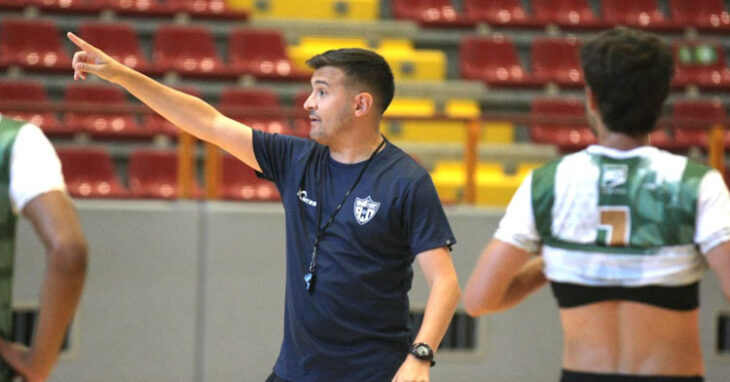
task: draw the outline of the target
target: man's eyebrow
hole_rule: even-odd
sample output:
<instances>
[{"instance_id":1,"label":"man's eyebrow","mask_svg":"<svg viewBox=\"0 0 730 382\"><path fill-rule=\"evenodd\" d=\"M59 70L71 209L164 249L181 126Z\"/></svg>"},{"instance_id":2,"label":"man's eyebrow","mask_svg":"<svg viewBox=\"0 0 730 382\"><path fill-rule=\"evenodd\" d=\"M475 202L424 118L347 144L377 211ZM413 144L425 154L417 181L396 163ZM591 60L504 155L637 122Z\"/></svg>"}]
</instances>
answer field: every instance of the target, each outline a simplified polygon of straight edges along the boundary
<instances>
[{"instance_id":1,"label":"man's eyebrow","mask_svg":"<svg viewBox=\"0 0 730 382\"><path fill-rule=\"evenodd\" d=\"M324 86L329 86L328 82L324 80L316 80L312 83L315 85L320 84L326 85Z\"/></svg>"}]
</instances>

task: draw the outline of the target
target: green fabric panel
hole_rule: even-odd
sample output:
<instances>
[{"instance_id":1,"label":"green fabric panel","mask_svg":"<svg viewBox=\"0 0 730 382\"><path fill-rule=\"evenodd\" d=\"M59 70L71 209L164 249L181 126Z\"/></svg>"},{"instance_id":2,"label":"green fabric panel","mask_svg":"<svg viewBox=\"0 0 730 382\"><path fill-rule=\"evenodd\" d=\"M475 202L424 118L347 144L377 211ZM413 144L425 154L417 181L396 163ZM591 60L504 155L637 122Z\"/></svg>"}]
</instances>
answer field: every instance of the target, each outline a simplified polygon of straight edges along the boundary
<instances>
[{"instance_id":1,"label":"green fabric panel","mask_svg":"<svg viewBox=\"0 0 730 382\"><path fill-rule=\"evenodd\" d=\"M547 164L533 171L531 187L531 194L533 214L536 226L542 238L547 238L552 237L551 226L552 228L552 210L554 203L554 198L555 176L557 168L562 160L558 159Z\"/></svg>"},{"instance_id":2,"label":"green fabric panel","mask_svg":"<svg viewBox=\"0 0 730 382\"><path fill-rule=\"evenodd\" d=\"M630 207L629 238L628 246L635 252L637 248L646 248L693 244L698 187L699 183L709 167L690 162L686 166L679 182L661 181L648 158L638 158L616 159L600 156L596 156L600 164L599 198L598 203L600 207ZM597 245L607 245L607 230L599 229Z\"/></svg>"},{"instance_id":3,"label":"green fabric panel","mask_svg":"<svg viewBox=\"0 0 730 382\"><path fill-rule=\"evenodd\" d=\"M2 118L0 122L0 336L9 340L12 330L12 276L14 261L15 234L17 217L12 211L9 194L10 176L10 161L13 145L18 132L25 122ZM0 363L0 382L11 382L11 371L4 363Z\"/></svg>"}]
</instances>

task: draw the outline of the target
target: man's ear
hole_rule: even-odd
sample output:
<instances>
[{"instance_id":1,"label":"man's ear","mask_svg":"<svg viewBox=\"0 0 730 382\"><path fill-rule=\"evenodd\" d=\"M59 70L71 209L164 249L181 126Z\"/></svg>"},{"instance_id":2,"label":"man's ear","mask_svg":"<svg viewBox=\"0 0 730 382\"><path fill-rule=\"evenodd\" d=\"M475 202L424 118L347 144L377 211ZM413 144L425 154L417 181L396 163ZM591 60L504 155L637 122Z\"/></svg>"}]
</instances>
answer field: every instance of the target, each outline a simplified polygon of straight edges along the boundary
<instances>
[{"instance_id":1,"label":"man's ear","mask_svg":"<svg viewBox=\"0 0 730 382\"><path fill-rule=\"evenodd\" d=\"M370 112L373 107L373 98L371 94L367 92L361 92L355 95L355 117L363 116Z\"/></svg>"}]
</instances>

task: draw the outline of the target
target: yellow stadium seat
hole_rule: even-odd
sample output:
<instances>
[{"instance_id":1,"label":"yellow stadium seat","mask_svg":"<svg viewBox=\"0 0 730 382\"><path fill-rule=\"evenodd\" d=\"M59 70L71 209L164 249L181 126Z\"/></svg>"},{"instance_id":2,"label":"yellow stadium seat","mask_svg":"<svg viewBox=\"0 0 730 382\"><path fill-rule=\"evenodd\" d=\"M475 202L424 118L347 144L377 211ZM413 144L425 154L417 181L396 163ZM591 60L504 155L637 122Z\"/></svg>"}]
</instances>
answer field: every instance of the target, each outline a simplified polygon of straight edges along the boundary
<instances>
[{"instance_id":1,"label":"yellow stadium seat","mask_svg":"<svg viewBox=\"0 0 730 382\"><path fill-rule=\"evenodd\" d=\"M515 129L514 124L507 122L485 122L482 126L480 141L484 143L499 143L508 144L514 142L514 131Z\"/></svg>"},{"instance_id":2,"label":"yellow stadium seat","mask_svg":"<svg viewBox=\"0 0 730 382\"><path fill-rule=\"evenodd\" d=\"M296 19L366 21L374 21L379 19L379 0L308 0L305 5L301 0L227 0L232 8L247 10L253 18Z\"/></svg>"},{"instance_id":3,"label":"yellow stadium seat","mask_svg":"<svg viewBox=\"0 0 730 382\"><path fill-rule=\"evenodd\" d=\"M476 118L480 116L481 112L478 102L473 100L467 100L457 99L447 101L445 107L445 114L450 117L459 118Z\"/></svg>"},{"instance_id":4,"label":"yellow stadium seat","mask_svg":"<svg viewBox=\"0 0 730 382\"><path fill-rule=\"evenodd\" d=\"M382 55L390 65L396 80L418 80L441 81L446 78L446 56L444 52L437 50L416 50L410 40L404 39L385 39L373 50ZM343 48L370 48L365 38L310 37L306 36L299 39L299 45L288 46L288 53L296 67L301 70L306 70L306 60L327 50Z\"/></svg>"},{"instance_id":5,"label":"yellow stadium seat","mask_svg":"<svg viewBox=\"0 0 730 382\"><path fill-rule=\"evenodd\" d=\"M436 114L436 106L433 100L425 98L394 98L386 111L384 115L387 117L431 117Z\"/></svg>"},{"instance_id":6,"label":"yellow stadium seat","mask_svg":"<svg viewBox=\"0 0 730 382\"><path fill-rule=\"evenodd\" d=\"M530 170L542 165L538 163L524 163L519 165L517 173L513 175L505 174L501 164L493 162L481 162L477 164L476 183L476 204L481 206L498 207L503 207L507 206L515 192ZM466 175L463 161L438 161L431 175L437 190L441 198L446 201L461 201L466 183Z\"/></svg>"}]
</instances>

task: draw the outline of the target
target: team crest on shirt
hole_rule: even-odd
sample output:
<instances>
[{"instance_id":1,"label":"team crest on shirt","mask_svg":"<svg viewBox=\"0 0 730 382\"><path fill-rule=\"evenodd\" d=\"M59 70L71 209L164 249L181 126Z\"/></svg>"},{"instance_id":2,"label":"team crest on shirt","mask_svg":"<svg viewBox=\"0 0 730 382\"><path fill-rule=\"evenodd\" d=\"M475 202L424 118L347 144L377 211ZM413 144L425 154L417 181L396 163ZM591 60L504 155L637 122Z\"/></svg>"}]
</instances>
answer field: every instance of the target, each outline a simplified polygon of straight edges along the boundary
<instances>
[{"instance_id":1,"label":"team crest on shirt","mask_svg":"<svg viewBox=\"0 0 730 382\"><path fill-rule=\"evenodd\" d=\"M605 194L625 193L627 191L621 186L625 185L628 179L628 166L624 164L604 164L602 169L601 186L601 192Z\"/></svg>"},{"instance_id":2,"label":"team crest on shirt","mask_svg":"<svg viewBox=\"0 0 730 382\"><path fill-rule=\"evenodd\" d=\"M369 195L366 199L356 198L354 204L354 215L357 222L361 225L368 223L375 215L380 207L380 203L372 200L372 199Z\"/></svg>"}]
</instances>

